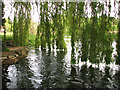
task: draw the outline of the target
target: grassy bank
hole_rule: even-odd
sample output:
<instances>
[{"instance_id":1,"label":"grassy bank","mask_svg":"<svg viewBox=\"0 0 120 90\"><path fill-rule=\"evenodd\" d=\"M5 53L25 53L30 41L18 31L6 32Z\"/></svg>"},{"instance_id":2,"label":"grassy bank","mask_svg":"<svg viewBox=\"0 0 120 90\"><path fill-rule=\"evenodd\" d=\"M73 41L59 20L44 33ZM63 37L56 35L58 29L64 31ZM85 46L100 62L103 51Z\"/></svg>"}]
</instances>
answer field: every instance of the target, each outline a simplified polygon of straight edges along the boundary
<instances>
[{"instance_id":1,"label":"grassy bank","mask_svg":"<svg viewBox=\"0 0 120 90\"><path fill-rule=\"evenodd\" d=\"M28 46L30 47L34 47L35 45L35 40L36 36L31 34L30 33L28 40ZM6 41L13 40L13 33L11 32L7 32L6 35ZM0 33L0 37L1 43L3 41L4 37L4 33Z\"/></svg>"}]
</instances>

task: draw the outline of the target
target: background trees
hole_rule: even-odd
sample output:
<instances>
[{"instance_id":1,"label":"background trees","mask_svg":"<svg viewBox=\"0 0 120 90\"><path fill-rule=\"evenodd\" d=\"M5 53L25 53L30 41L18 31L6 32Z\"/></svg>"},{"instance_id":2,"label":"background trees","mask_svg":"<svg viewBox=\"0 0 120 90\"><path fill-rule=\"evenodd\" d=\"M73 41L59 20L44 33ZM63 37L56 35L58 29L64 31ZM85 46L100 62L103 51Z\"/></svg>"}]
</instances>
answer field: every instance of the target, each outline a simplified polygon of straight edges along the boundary
<instances>
[{"instance_id":1,"label":"background trees","mask_svg":"<svg viewBox=\"0 0 120 90\"><path fill-rule=\"evenodd\" d=\"M36 32L35 43L35 48L38 48L40 45L42 50L48 49L50 51L55 48L56 45L57 49L62 49L66 50L66 44L63 37L68 35L72 37L71 38L72 56L75 56L75 51L79 52L82 61L86 61L89 60L93 63L95 63L104 62L108 64L112 61L111 57L112 53L112 40L113 42L112 34L108 33L110 32L108 31L115 30L114 25L117 25L117 20L112 17L110 17L111 9L111 3L109 2L86 2L88 1L83 2L39 2L35 4L37 7L37 11L39 15L39 22L37 26ZM31 23L31 12L32 6L33 4L29 2L15 2L14 5L15 10L14 11L14 19L11 25L13 24L12 29L11 29L13 32L13 36L14 46L25 46L29 45L29 36L31 29L32 24ZM76 50L76 43L80 42L78 43L82 42L82 46L77 48L81 49L81 51ZM119 53L119 39L116 41L118 42L117 46L118 50L118 55ZM89 16L88 10L88 6L89 7L91 11ZM119 22L118 24L118 31L119 29ZM5 38L4 41L5 43Z\"/></svg>"}]
</instances>

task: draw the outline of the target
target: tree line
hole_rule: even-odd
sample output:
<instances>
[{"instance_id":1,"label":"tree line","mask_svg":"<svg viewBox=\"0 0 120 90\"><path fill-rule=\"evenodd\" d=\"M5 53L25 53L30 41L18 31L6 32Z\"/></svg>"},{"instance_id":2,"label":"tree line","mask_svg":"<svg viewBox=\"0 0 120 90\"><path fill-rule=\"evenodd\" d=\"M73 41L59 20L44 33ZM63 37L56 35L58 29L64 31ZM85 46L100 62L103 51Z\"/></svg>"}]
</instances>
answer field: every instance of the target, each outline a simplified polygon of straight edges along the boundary
<instances>
[{"instance_id":1,"label":"tree line","mask_svg":"<svg viewBox=\"0 0 120 90\"><path fill-rule=\"evenodd\" d=\"M38 10L39 16L39 25L37 26L37 30L35 42L35 46L37 49L40 45L42 50L45 50L47 46L50 52L52 48L54 49L56 44L57 48L58 49L62 49L66 50L67 48L64 39L65 34L66 30L71 37L72 57L72 58L76 58L74 57L75 51L75 45L78 41L82 43L81 49L80 46L81 51L78 50L79 53L82 61L87 61L88 59L93 63L98 63L104 61L108 64L112 61L112 50L113 52L112 43L113 41L112 34L109 33L109 31L114 30L114 17L110 17L111 9L111 2L107 3L108 2L103 3L97 2L86 2L88 3L82 2L49 2L51 3L45 2L37 2L36 5ZM29 32L30 27L31 15L32 3L28 2L15 2L14 5L15 10L14 13L13 27L12 28L13 34L13 38L15 46L26 46L30 43L28 42ZM120 28L119 26L120 22L119 20L118 26L118 30L117 49L118 55L116 59L116 64L120 63ZM91 9L90 18L88 15L88 4ZM118 16L120 12L120 11L119 11Z\"/></svg>"}]
</instances>

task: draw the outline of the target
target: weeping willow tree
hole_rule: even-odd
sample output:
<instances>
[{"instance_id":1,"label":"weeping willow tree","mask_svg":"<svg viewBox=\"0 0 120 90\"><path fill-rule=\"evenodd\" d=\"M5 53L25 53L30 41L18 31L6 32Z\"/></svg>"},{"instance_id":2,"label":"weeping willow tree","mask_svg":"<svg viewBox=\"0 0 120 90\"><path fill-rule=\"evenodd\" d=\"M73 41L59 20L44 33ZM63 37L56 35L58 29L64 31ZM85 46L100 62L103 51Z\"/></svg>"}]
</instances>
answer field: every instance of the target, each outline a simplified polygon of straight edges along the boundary
<instances>
[{"instance_id":1,"label":"weeping willow tree","mask_svg":"<svg viewBox=\"0 0 120 90\"><path fill-rule=\"evenodd\" d=\"M101 8L100 6L99 8L102 13L101 17L99 19L99 25L100 23L99 30L99 34L98 32L99 38L98 39L102 41L98 41L99 43L99 49L98 47L99 54L101 51L102 53L98 55L100 56L100 60L102 63L103 59L105 63L108 64L112 61L111 56L112 58L112 43L113 41L111 37L111 34L107 33L111 30L111 25L112 27L111 23L112 21L110 19L110 14L111 10L110 12L111 7L108 5L109 10L108 13L108 17L107 14L107 2L105 7L105 5L101 4ZM106 10L105 9L106 6Z\"/></svg>"},{"instance_id":2,"label":"weeping willow tree","mask_svg":"<svg viewBox=\"0 0 120 90\"><path fill-rule=\"evenodd\" d=\"M85 15L85 12L84 14L82 18L84 18L80 20L84 21L79 24L80 28L82 26L83 29L79 28L82 30L81 38L80 39L82 44L81 49L81 54L82 52L81 59L83 61L91 60L89 61L92 63L98 63L103 62L103 59L108 65L112 60L111 61L112 49L112 45L111 45L113 40L112 39L110 34L108 33L112 26L112 21L110 17L110 7L108 4L109 8L109 13L107 17L107 12L105 12L105 8L104 4L99 2L100 3L94 2L88 2L90 3L86 3L85 8L87 8L87 4L90 5L92 11L91 12L91 18ZM78 19L79 21L79 18Z\"/></svg>"},{"instance_id":3,"label":"weeping willow tree","mask_svg":"<svg viewBox=\"0 0 120 90\"><path fill-rule=\"evenodd\" d=\"M82 34L81 35L80 40L82 44L81 51L82 52L81 61L87 61L88 55L88 40L89 36L88 38L89 32L89 27L90 29L89 23L89 19L90 18L86 17L85 16L84 8L86 8L87 2L86 4L83 2L81 2L77 5L79 5L78 12L79 10L79 18L78 16L79 22L79 29L80 29ZM80 52L79 53L80 55Z\"/></svg>"},{"instance_id":4,"label":"weeping willow tree","mask_svg":"<svg viewBox=\"0 0 120 90\"><path fill-rule=\"evenodd\" d=\"M64 40L64 23L65 23L64 19L64 15L61 13L63 12L62 9L63 3L52 3L52 7L54 4L55 8L52 8L50 11L50 6L48 4L50 3L46 2L42 3L41 1L40 6L40 23L37 29L36 44L35 46L38 47L41 45L41 49L43 50L44 48L45 50L47 45L50 52L51 50L51 46L52 46L54 50L54 45L56 41L57 50L58 49L66 49L65 43ZM51 10L53 10L56 12L51 12ZM40 42L42 43L39 43Z\"/></svg>"},{"instance_id":5,"label":"weeping willow tree","mask_svg":"<svg viewBox=\"0 0 120 90\"><path fill-rule=\"evenodd\" d=\"M56 16L58 20L57 21L58 25L57 34L56 33L57 36L56 41L56 45L58 49L66 49L66 47L64 39L64 28L65 30L64 25L65 25L64 22L65 24L64 19L64 15L62 15L62 11L63 1L62 3L58 3L56 8L56 12L59 14L57 15ZM59 11L58 9L59 7ZM57 7L58 7L58 8L57 9Z\"/></svg>"},{"instance_id":6,"label":"weeping willow tree","mask_svg":"<svg viewBox=\"0 0 120 90\"><path fill-rule=\"evenodd\" d=\"M109 0L108 9L109 9L107 18L105 19L107 19L106 24L107 24L106 27L107 25L106 30L107 28L106 33L106 38L105 36L106 44L105 42L106 46L105 51L106 55L105 60L106 64L110 64L111 60L112 62L111 56L112 58L112 51L113 51L112 47L112 43L113 41L111 37L111 36L112 35L107 33L111 30L112 24L111 25L112 21L110 17L111 9L110 1Z\"/></svg>"},{"instance_id":7,"label":"weeping willow tree","mask_svg":"<svg viewBox=\"0 0 120 90\"><path fill-rule=\"evenodd\" d=\"M97 13L96 9L97 5L97 2L91 2L90 4L92 11L91 16L92 14L91 18L91 22L90 35L90 50L89 48L90 52L90 58L89 56L90 62L94 63L98 60L96 60L96 54L97 56L96 52L97 46L96 47L97 42L96 44L97 36L97 22L98 24L97 19Z\"/></svg>"},{"instance_id":8,"label":"weeping willow tree","mask_svg":"<svg viewBox=\"0 0 120 90\"><path fill-rule=\"evenodd\" d=\"M13 38L15 46L25 46L29 43L27 41L28 39L29 32L30 18L30 14L31 6L29 2L23 3L25 2L15 2L14 6L16 10L15 10L14 14L13 29Z\"/></svg>"},{"instance_id":9,"label":"weeping willow tree","mask_svg":"<svg viewBox=\"0 0 120 90\"><path fill-rule=\"evenodd\" d=\"M18 42L18 26L17 22L18 24L16 15L14 15L14 19L13 28L13 35L14 39L13 37L14 43L14 45L18 45L20 44L16 42Z\"/></svg>"},{"instance_id":10,"label":"weeping willow tree","mask_svg":"<svg viewBox=\"0 0 120 90\"><path fill-rule=\"evenodd\" d=\"M42 27L43 23L43 17L44 19L43 15L43 11L42 13L43 7L42 3L40 3L40 15L39 13L40 18L39 16L40 22L37 28L37 32L36 37L35 46L37 49L40 45L40 40L41 42L43 37L40 39L40 35L41 37L40 33L42 33L42 35L43 35L42 30L43 32L43 25ZM37 5L38 7L38 2ZM43 47L43 46L42 45L42 47Z\"/></svg>"},{"instance_id":11,"label":"weeping willow tree","mask_svg":"<svg viewBox=\"0 0 120 90\"><path fill-rule=\"evenodd\" d=\"M115 61L117 62L115 63L120 65L120 0L118 4L119 4L118 14L119 18L118 16L119 20L118 25L118 33L117 46L117 53L118 55L116 59L118 59Z\"/></svg>"},{"instance_id":12,"label":"weeping willow tree","mask_svg":"<svg viewBox=\"0 0 120 90\"><path fill-rule=\"evenodd\" d=\"M84 7L85 3L83 2L71 2L67 5L68 7L67 23L69 26L69 30L71 38L71 45L72 49L71 54L71 62L72 64L76 63L76 58L75 53L77 50L77 48L75 48L75 43L79 43L78 42L81 37L81 32L82 34L86 31L82 29L84 29Z\"/></svg>"},{"instance_id":13,"label":"weeping willow tree","mask_svg":"<svg viewBox=\"0 0 120 90\"><path fill-rule=\"evenodd\" d=\"M45 20L45 33L46 37L45 35L46 39L46 43L48 44L48 48L50 52L51 50L51 30L50 32L51 28L51 24L49 23L51 23L49 17L50 19L48 8L49 10L48 3L45 3L45 13L46 11Z\"/></svg>"},{"instance_id":14,"label":"weeping willow tree","mask_svg":"<svg viewBox=\"0 0 120 90\"><path fill-rule=\"evenodd\" d=\"M76 9L76 3L74 2L72 3L70 3L70 8L69 12L71 20L70 23L71 21L70 28L71 36L71 40L72 52L74 53L75 39L76 26L75 28L76 24L76 15L75 17L76 11L75 13Z\"/></svg>"},{"instance_id":15,"label":"weeping willow tree","mask_svg":"<svg viewBox=\"0 0 120 90\"><path fill-rule=\"evenodd\" d=\"M49 2L51 3L45 2L39 2L41 3L36 3L39 13L39 24L36 31L37 31L35 43L35 47L38 48L40 45L42 50L45 50L48 46L48 50L51 51L51 48L56 48L53 46L57 45L57 49L66 49L66 45L64 39L65 34L66 30L69 31L69 35L71 36L71 41L72 53L71 57L73 61L71 62L75 63L75 52L77 51L76 46L75 44L79 41L82 43L79 54L81 56L81 60L84 61L90 60L90 62L95 63L103 62L103 61L108 64L113 60L111 60L112 50L112 41L113 41L109 32L111 30L112 26L113 19L110 17L111 9L111 3L89 2L65 2L67 3L61 2ZM15 3L15 6L14 6L16 10L14 14L13 32L15 45L22 46L26 46L28 42L27 41L28 35L29 35L30 15L31 5L29 2L25 3L21 2L23 3ZM91 9L91 16L90 16L85 12L85 8L87 8L88 4Z\"/></svg>"},{"instance_id":16,"label":"weeping willow tree","mask_svg":"<svg viewBox=\"0 0 120 90\"><path fill-rule=\"evenodd\" d=\"M75 54L75 49L74 51L75 43L75 34L77 25L76 20L77 16L76 18L76 12L77 14L76 9L76 2L70 2L68 5L69 8L68 13L68 19L67 17L68 21L69 27L71 39L71 45L72 49L71 54L71 63L74 64L76 63ZM71 66L71 68L72 68L72 67Z\"/></svg>"},{"instance_id":17,"label":"weeping willow tree","mask_svg":"<svg viewBox=\"0 0 120 90\"><path fill-rule=\"evenodd\" d=\"M116 64L119 64L120 66L120 21L119 19L118 28L118 33L117 46L117 52L118 56L117 57ZM119 14L120 16L120 12L119 10Z\"/></svg>"},{"instance_id":18,"label":"weeping willow tree","mask_svg":"<svg viewBox=\"0 0 120 90\"><path fill-rule=\"evenodd\" d=\"M56 34L57 22L56 24L57 20L57 13L55 13L55 8L53 8L54 3L52 1L52 10L51 17L52 15L51 25L52 31L51 35L52 39L51 41L52 45L52 48L55 49L55 45L53 44L55 44Z\"/></svg>"},{"instance_id":19,"label":"weeping willow tree","mask_svg":"<svg viewBox=\"0 0 120 90\"><path fill-rule=\"evenodd\" d=\"M23 41L24 45L23 43L24 46L28 45L29 42L28 41L29 34L30 24L31 18L30 17L31 13L30 15L31 8L31 4L28 2L27 2L24 4L25 8L25 17L24 17L25 19L24 23L25 23L24 29L23 33L24 32L23 38L25 38ZM24 44L24 42L25 42L25 43Z\"/></svg>"},{"instance_id":20,"label":"weeping willow tree","mask_svg":"<svg viewBox=\"0 0 120 90\"><path fill-rule=\"evenodd\" d=\"M45 13L46 15L45 11L45 7L44 2L42 7L43 7L41 14L42 12L41 16L42 14L41 19L41 30L42 28L41 33L41 38L40 36L41 40L41 48L42 50L46 48L46 39L45 26Z\"/></svg>"},{"instance_id":21,"label":"weeping willow tree","mask_svg":"<svg viewBox=\"0 0 120 90\"><path fill-rule=\"evenodd\" d=\"M108 17L107 14L107 10L104 14L103 12L105 11L104 8L105 8L103 4L97 3L93 3L92 1L91 5L93 18L92 16L91 20L92 19L91 27L90 40L91 38L90 45L90 61L93 63L98 63L103 61L103 59L105 63L108 64L111 62L112 52L112 42L111 35L108 33L111 27L111 23L112 21L110 19L110 6L109 8ZM98 19L97 16L98 11L101 12L102 14ZM97 12L96 9L98 6L99 8ZM107 6L106 7L107 9Z\"/></svg>"},{"instance_id":22,"label":"weeping willow tree","mask_svg":"<svg viewBox=\"0 0 120 90\"><path fill-rule=\"evenodd\" d=\"M50 28L50 21L48 19L49 15L48 14L48 3L42 3L41 1L40 6L40 15L39 13L40 17L40 19L39 17L40 21L39 25L37 29L36 42L35 47L38 48L41 44L41 46L42 51L45 47L46 49L46 44L48 44L49 49L51 49L50 46L50 33L51 35Z\"/></svg>"}]
</instances>

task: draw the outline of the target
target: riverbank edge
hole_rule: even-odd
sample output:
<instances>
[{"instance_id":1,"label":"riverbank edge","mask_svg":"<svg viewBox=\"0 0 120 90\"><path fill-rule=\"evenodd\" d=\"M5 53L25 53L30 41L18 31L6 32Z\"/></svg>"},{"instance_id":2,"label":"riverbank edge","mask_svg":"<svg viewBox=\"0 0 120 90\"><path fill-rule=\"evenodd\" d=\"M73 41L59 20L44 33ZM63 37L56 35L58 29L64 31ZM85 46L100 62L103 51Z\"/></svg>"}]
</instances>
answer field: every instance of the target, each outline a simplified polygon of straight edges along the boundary
<instances>
[{"instance_id":1,"label":"riverbank edge","mask_svg":"<svg viewBox=\"0 0 120 90\"><path fill-rule=\"evenodd\" d=\"M2 63L2 65L9 65L14 64L20 61L20 59L21 59L27 56L28 52L29 51L27 47L9 47L9 49L8 47L9 51L0 53L0 57L1 55L0 60Z\"/></svg>"}]
</instances>

